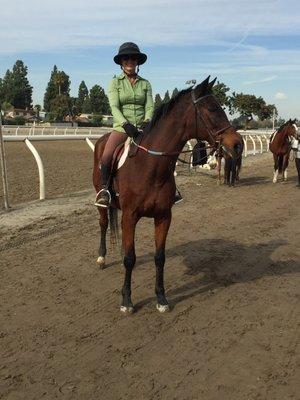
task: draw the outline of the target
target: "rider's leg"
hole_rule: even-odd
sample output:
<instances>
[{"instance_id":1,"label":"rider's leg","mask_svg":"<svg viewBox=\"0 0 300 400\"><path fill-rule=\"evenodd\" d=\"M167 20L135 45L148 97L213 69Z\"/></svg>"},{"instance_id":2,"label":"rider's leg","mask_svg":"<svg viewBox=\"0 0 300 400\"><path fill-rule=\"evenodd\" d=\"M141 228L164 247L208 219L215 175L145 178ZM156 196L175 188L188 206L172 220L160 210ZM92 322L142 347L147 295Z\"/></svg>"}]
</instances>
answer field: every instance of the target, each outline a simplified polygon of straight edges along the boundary
<instances>
[{"instance_id":1,"label":"rider's leg","mask_svg":"<svg viewBox=\"0 0 300 400\"><path fill-rule=\"evenodd\" d=\"M103 152L101 160L101 189L98 193L96 199L95 205L102 207L107 207L110 203L111 196L108 189L109 185L109 181L111 168L111 163L114 151L118 145L126 141L127 137L128 136L123 133L115 131L112 131L108 139Z\"/></svg>"}]
</instances>

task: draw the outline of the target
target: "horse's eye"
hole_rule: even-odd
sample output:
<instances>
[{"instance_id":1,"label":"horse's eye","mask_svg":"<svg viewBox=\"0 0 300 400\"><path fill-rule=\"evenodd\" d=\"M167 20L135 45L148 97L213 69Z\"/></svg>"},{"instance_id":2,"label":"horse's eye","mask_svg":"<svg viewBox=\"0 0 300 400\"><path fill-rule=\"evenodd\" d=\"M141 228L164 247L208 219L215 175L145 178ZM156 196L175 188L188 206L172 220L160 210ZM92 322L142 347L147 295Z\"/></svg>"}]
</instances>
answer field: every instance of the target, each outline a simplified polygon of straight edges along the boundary
<instances>
[{"instance_id":1,"label":"horse's eye","mask_svg":"<svg viewBox=\"0 0 300 400\"><path fill-rule=\"evenodd\" d=\"M212 107L207 109L209 110L208 111L212 113L216 112L218 109L218 107Z\"/></svg>"}]
</instances>

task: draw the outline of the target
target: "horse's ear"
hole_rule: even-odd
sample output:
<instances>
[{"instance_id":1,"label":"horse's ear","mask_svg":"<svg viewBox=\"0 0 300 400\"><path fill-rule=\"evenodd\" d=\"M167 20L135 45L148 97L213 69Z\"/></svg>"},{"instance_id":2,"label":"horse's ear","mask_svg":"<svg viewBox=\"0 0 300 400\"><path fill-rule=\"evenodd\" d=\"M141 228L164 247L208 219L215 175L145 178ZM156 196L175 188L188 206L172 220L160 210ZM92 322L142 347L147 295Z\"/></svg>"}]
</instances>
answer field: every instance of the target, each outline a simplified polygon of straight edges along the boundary
<instances>
[{"instance_id":1,"label":"horse's ear","mask_svg":"<svg viewBox=\"0 0 300 400\"><path fill-rule=\"evenodd\" d=\"M195 87L194 91L197 98L207 93L208 88L209 84L210 74L207 78Z\"/></svg>"},{"instance_id":2,"label":"horse's ear","mask_svg":"<svg viewBox=\"0 0 300 400\"><path fill-rule=\"evenodd\" d=\"M211 91L217 79L217 78L216 76L213 80L213 81L210 82L208 86L208 89Z\"/></svg>"}]
</instances>

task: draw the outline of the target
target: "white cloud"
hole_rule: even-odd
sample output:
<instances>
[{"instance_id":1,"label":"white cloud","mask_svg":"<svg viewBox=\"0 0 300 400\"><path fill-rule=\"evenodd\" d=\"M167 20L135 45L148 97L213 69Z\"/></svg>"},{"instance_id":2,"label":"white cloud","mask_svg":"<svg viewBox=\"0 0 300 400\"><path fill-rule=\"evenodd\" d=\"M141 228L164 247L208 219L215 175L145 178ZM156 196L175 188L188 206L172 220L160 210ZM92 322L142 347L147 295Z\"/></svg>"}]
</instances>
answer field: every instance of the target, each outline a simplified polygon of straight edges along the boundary
<instances>
[{"instance_id":1,"label":"white cloud","mask_svg":"<svg viewBox=\"0 0 300 400\"><path fill-rule=\"evenodd\" d=\"M275 96L275 99L278 100L283 100L287 99L287 97L285 93L281 92L277 92Z\"/></svg>"},{"instance_id":2,"label":"white cloud","mask_svg":"<svg viewBox=\"0 0 300 400\"><path fill-rule=\"evenodd\" d=\"M273 0L230 0L175 0L104 0L43 0L16 0L9 2L2 0L1 13L0 36L6 39L1 41L0 53L13 52L58 50L73 47L111 45L115 46L127 40L135 40L143 46L162 45L194 45L199 44L208 45L221 40L227 41L226 47L231 51L240 48L248 35L277 35L300 34L300 5L298 0L291 0L284 2Z\"/></svg>"},{"instance_id":3,"label":"white cloud","mask_svg":"<svg viewBox=\"0 0 300 400\"><path fill-rule=\"evenodd\" d=\"M256 80L248 81L243 82L244 85L252 85L262 83L269 82L275 80L277 77L277 75L274 75L260 79Z\"/></svg>"}]
</instances>

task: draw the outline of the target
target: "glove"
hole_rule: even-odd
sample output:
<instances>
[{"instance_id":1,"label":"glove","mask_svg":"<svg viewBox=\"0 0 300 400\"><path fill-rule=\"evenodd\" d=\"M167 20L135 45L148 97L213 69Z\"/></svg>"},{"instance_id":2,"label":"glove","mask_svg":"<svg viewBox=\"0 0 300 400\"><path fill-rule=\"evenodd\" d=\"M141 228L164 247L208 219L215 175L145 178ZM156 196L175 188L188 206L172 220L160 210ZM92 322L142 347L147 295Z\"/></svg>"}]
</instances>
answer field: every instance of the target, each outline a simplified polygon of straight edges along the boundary
<instances>
[{"instance_id":1,"label":"glove","mask_svg":"<svg viewBox=\"0 0 300 400\"><path fill-rule=\"evenodd\" d=\"M138 129L132 124L128 122L125 122L122 126L128 136L133 138L137 136L139 133Z\"/></svg>"},{"instance_id":2,"label":"glove","mask_svg":"<svg viewBox=\"0 0 300 400\"><path fill-rule=\"evenodd\" d=\"M143 121L141 124L140 129L144 132L148 131L148 130L150 126L150 121Z\"/></svg>"}]
</instances>

